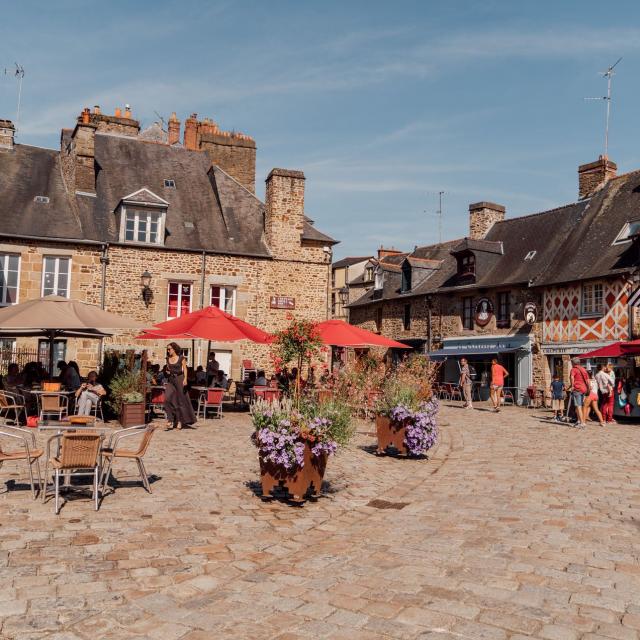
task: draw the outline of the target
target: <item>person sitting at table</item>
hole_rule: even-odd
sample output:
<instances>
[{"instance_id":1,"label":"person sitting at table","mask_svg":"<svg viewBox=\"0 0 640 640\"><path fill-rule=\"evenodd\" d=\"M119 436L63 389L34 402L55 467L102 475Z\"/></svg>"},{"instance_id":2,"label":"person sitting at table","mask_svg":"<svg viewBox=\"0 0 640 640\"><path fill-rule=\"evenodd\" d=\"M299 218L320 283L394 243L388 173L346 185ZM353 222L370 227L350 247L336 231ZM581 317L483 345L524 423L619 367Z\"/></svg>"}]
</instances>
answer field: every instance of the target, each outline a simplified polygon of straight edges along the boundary
<instances>
[{"instance_id":1,"label":"person sitting at table","mask_svg":"<svg viewBox=\"0 0 640 640\"><path fill-rule=\"evenodd\" d=\"M87 382L81 384L76 391L75 395L77 399L77 415L90 415L93 407L98 404L98 400L107 393L104 388L97 380L98 375L96 371L92 371L88 373Z\"/></svg>"},{"instance_id":2,"label":"person sitting at table","mask_svg":"<svg viewBox=\"0 0 640 640\"><path fill-rule=\"evenodd\" d=\"M8 372L4 379L4 383L5 389L11 391L17 389L18 386L24 384L24 378L20 372L19 367L17 363L11 363L8 367Z\"/></svg>"},{"instance_id":3,"label":"person sitting at table","mask_svg":"<svg viewBox=\"0 0 640 640\"><path fill-rule=\"evenodd\" d=\"M195 375L195 384L199 386L207 386L207 374L203 367L204 366L199 365L196 370Z\"/></svg>"},{"instance_id":4,"label":"person sitting at table","mask_svg":"<svg viewBox=\"0 0 640 640\"><path fill-rule=\"evenodd\" d=\"M266 377L265 372L264 370L259 370L257 374L257 376L255 380L255 386L267 386L267 381Z\"/></svg>"},{"instance_id":5,"label":"person sitting at table","mask_svg":"<svg viewBox=\"0 0 640 640\"><path fill-rule=\"evenodd\" d=\"M246 388L249 389L256 385L256 372L252 370L244 380L243 382Z\"/></svg>"},{"instance_id":6,"label":"person sitting at table","mask_svg":"<svg viewBox=\"0 0 640 640\"><path fill-rule=\"evenodd\" d=\"M213 388L220 388L227 389L228 380L227 376L223 370L219 369L218 370L211 386Z\"/></svg>"},{"instance_id":7,"label":"person sitting at table","mask_svg":"<svg viewBox=\"0 0 640 640\"><path fill-rule=\"evenodd\" d=\"M169 370L168 365L164 365L157 375L156 376L156 384L160 385L164 385L167 381L169 377Z\"/></svg>"},{"instance_id":8,"label":"person sitting at table","mask_svg":"<svg viewBox=\"0 0 640 640\"><path fill-rule=\"evenodd\" d=\"M70 391L76 391L81 385L81 380L77 363L74 361L69 361L63 371L61 368L61 374L60 379L62 384Z\"/></svg>"}]
</instances>

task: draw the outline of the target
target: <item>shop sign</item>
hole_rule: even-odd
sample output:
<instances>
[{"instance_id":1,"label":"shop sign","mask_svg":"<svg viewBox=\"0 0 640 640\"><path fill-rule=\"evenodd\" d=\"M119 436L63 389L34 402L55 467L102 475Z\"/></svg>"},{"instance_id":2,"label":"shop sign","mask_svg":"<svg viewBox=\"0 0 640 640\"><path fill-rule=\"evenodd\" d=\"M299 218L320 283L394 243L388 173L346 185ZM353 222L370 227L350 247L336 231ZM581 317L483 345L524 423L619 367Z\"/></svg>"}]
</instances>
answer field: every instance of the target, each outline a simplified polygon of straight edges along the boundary
<instances>
[{"instance_id":1,"label":"shop sign","mask_svg":"<svg viewBox=\"0 0 640 640\"><path fill-rule=\"evenodd\" d=\"M533 302L527 302L524 306L524 319L528 325L532 325L536 323L537 317L537 305Z\"/></svg>"},{"instance_id":2,"label":"shop sign","mask_svg":"<svg viewBox=\"0 0 640 640\"><path fill-rule=\"evenodd\" d=\"M575 355L589 352L607 345L599 343L589 345L581 345L571 344L567 345L557 344L552 344L542 345L542 353L545 355Z\"/></svg>"},{"instance_id":3,"label":"shop sign","mask_svg":"<svg viewBox=\"0 0 640 640\"><path fill-rule=\"evenodd\" d=\"M489 298L482 298L478 300L475 309L475 322L478 326L483 327L487 325L490 321L493 315L494 311L492 303Z\"/></svg>"},{"instance_id":4,"label":"shop sign","mask_svg":"<svg viewBox=\"0 0 640 640\"><path fill-rule=\"evenodd\" d=\"M295 309L295 298L291 297L281 296L270 296L270 308L274 309L278 309L291 310Z\"/></svg>"}]
</instances>

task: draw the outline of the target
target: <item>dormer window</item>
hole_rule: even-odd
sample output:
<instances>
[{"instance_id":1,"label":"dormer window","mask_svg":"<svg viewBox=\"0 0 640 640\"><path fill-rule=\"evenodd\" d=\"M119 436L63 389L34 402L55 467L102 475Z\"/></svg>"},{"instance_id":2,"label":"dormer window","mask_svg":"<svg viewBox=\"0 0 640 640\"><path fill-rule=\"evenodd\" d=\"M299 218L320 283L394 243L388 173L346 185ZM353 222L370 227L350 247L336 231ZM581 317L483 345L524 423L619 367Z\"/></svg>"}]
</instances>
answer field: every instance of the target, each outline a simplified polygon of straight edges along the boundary
<instances>
[{"instance_id":1,"label":"dormer window","mask_svg":"<svg viewBox=\"0 0 640 640\"><path fill-rule=\"evenodd\" d=\"M166 215L168 203L146 189L142 189L122 199L120 210L120 242L160 245L164 244Z\"/></svg>"},{"instance_id":2,"label":"dormer window","mask_svg":"<svg viewBox=\"0 0 640 640\"><path fill-rule=\"evenodd\" d=\"M633 220L625 223L625 224L616 238L613 243L614 245L621 244L627 242L631 240L640 233L640 220Z\"/></svg>"},{"instance_id":3,"label":"dormer window","mask_svg":"<svg viewBox=\"0 0 640 640\"><path fill-rule=\"evenodd\" d=\"M411 266L408 261L404 261L402 268L402 273L401 292L403 293L411 291L412 285L412 270Z\"/></svg>"},{"instance_id":4,"label":"dormer window","mask_svg":"<svg viewBox=\"0 0 640 640\"><path fill-rule=\"evenodd\" d=\"M373 281L374 277L374 272L373 267L370 266L366 268L365 273L365 282L369 282Z\"/></svg>"},{"instance_id":5,"label":"dormer window","mask_svg":"<svg viewBox=\"0 0 640 640\"><path fill-rule=\"evenodd\" d=\"M164 187L166 188L170 188L175 189L176 185L175 184L175 180L171 179L164 179Z\"/></svg>"},{"instance_id":6,"label":"dormer window","mask_svg":"<svg viewBox=\"0 0 640 640\"><path fill-rule=\"evenodd\" d=\"M376 290L381 290L383 289L384 281L384 273L382 269L376 269L375 273L374 288Z\"/></svg>"},{"instance_id":7,"label":"dormer window","mask_svg":"<svg viewBox=\"0 0 640 640\"><path fill-rule=\"evenodd\" d=\"M474 278L476 274L476 270L475 255L472 253L466 253L458 258L458 274L459 278Z\"/></svg>"}]
</instances>

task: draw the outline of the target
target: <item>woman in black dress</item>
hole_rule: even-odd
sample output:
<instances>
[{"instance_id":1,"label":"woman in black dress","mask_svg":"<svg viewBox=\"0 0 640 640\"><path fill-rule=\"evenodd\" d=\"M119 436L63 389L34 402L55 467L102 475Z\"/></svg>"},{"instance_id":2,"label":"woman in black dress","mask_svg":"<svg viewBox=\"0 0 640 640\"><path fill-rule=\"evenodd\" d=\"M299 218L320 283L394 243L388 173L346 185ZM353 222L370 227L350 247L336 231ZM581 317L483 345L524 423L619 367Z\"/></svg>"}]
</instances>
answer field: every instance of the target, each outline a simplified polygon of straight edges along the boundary
<instances>
[{"instance_id":1,"label":"woman in black dress","mask_svg":"<svg viewBox=\"0 0 640 640\"><path fill-rule=\"evenodd\" d=\"M164 406L168 423L168 429L180 428L194 424L196 420L189 396L186 394L187 376L187 366L185 358L179 354L180 348L177 343L170 343L167 348L167 363L169 374L165 388L165 401Z\"/></svg>"}]
</instances>

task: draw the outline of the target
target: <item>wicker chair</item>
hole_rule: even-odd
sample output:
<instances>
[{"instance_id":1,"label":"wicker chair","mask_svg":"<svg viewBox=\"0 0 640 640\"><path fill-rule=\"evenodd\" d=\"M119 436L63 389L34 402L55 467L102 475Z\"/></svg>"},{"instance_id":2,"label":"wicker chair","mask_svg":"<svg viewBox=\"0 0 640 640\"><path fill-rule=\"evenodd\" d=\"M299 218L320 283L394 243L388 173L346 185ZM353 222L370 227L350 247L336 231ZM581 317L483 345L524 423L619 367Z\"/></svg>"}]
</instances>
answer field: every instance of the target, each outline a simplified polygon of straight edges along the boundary
<instances>
[{"instance_id":1,"label":"wicker chair","mask_svg":"<svg viewBox=\"0 0 640 640\"><path fill-rule=\"evenodd\" d=\"M39 458L43 455L42 449L37 448L35 436L33 432L18 427L2 424L0 427L0 437L8 438L20 441L21 445L21 450L15 451L4 451L0 443L0 468L4 462L20 461L24 460L27 463L32 493L35 500L36 494L33 471L33 465L35 462L38 479L38 489L42 490L42 479L39 462Z\"/></svg>"},{"instance_id":2,"label":"wicker chair","mask_svg":"<svg viewBox=\"0 0 640 640\"><path fill-rule=\"evenodd\" d=\"M74 431L70 431L55 435L47 440L47 458L45 466L45 483L43 493L43 503L46 499L46 485L49 464L51 464L54 476L55 504L55 510L56 516L60 511L59 498L60 476L93 476L93 493L92 498L95 503L95 510L99 510L100 472L100 448L103 438L101 434L91 431L78 432ZM56 442L58 453L53 458L51 455L51 445Z\"/></svg>"},{"instance_id":3,"label":"wicker chair","mask_svg":"<svg viewBox=\"0 0 640 640\"><path fill-rule=\"evenodd\" d=\"M0 418L10 419L15 425L19 424L20 415L23 413L26 421L26 411L24 398L20 394L2 390L0 390Z\"/></svg>"},{"instance_id":4,"label":"wicker chair","mask_svg":"<svg viewBox=\"0 0 640 640\"><path fill-rule=\"evenodd\" d=\"M135 426L120 430L113 435L106 447L102 449L102 455L106 462L102 475L101 483L103 492L105 490L110 478L113 463L114 459L120 458L125 459L132 459L136 461L143 485L148 492L152 493L147 474L143 461L143 458L147 451L156 428L153 424ZM136 450L128 449L123 449L121 444L124 439L142 435L142 437Z\"/></svg>"},{"instance_id":5,"label":"wicker chair","mask_svg":"<svg viewBox=\"0 0 640 640\"><path fill-rule=\"evenodd\" d=\"M69 399L67 395L57 392L51 392L51 394L48 393L39 395L40 408L39 415L40 419L44 420L46 416L55 416L59 420L60 420L69 415L68 406Z\"/></svg>"}]
</instances>

